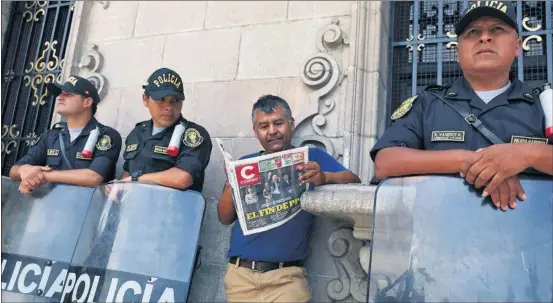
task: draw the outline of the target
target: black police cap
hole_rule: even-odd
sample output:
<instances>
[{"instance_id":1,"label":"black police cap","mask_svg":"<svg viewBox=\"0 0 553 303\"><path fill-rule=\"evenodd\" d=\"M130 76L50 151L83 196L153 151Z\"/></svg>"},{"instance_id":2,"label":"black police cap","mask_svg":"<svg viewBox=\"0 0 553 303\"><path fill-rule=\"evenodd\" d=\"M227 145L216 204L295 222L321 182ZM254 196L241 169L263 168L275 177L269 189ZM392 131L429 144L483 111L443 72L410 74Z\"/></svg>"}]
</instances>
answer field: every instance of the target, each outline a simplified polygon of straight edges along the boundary
<instances>
[{"instance_id":1,"label":"black police cap","mask_svg":"<svg viewBox=\"0 0 553 303\"><path fill-rule=\"evenodd\" d=\"M476 1L474 2L470 2L468 7L464 11L460 20L455 27L455 32L458 37L463 32L470 23L484 16L494 17L503 21L515 29L518 34L518 29L516 21L515 6L509 1Z\"/></svg>"},{"instance_id":2,"label":"black police cap","mask_svg":"<svg viewBox=\"0 0 553 303\"><path fill-rule=\"evenodd\" d=\"M170 69L166 68L160 68L150 75L147 81L143 86L143 87L149 96L156 100L160 100L167 96L174 96L178 100L184 100L185 98L183 87L182 79L178 73Z\"/></svg>"},{"instance_id":3,"label":"black police cap","mask_svg":"<svg viewBox=\"0 0 553 303\"><path fill-rule=\"evenodd\" d=\"M93 83L86 79L81 77L75 76L70 76L64 84L50 83L47 84L47 90L55 96L59 95L63 91L67 92L81 95L87 98L90 97L96 105L100 102L100 98L97 90Z\"/></svg>"}]
</instances>

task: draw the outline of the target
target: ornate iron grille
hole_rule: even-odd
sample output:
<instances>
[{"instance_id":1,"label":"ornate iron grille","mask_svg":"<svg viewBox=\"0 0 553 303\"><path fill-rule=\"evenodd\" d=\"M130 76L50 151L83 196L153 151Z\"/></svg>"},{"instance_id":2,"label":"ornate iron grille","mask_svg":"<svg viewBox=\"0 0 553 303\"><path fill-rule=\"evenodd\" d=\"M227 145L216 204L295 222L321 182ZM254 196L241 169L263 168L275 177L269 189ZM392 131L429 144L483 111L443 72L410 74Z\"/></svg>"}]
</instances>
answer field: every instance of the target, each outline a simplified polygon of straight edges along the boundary
<instances>
[{"instance_id":1,"label":"ornate iron grille","mask_svg":"<svg viewBox=\"0 0 553 303\"><path fill-rule=\"evenodd\" d=\"M400 1L396 2L392 5L391 40L391 47L392 72L389 78L390 93L388 103L388 113L396 109L403 100L416 94L430 84L443 84L450 83L462 74L460 67L457 63L456 42L456 37L454 33L454 25L459 21L461 12L468 6L468 1L455 1L451 0L435 1ZM523 49L521 55L513 65L512 70L519 79L526 82L532 87L540 85L544 82L553 82L553 29L552 25L553 13L552 0L542 1L525 1L517 0L516 4L517 20L523 43ZM391 122L388 114L387 123Z\"/></svg>"},{"instance_id":2,"label":"ornate iron grille","mask_svg":"<svg viewBox=\"0 0 553 303\"><path fill-rule=\"evenodd\" d=\"M61 74L64 64L64 55L67 43L74 6L74 1L13 1L10 20L6 33L2 55L2 93L1 106L2 114L1 147L2 175L7 175L14 162L23 156L31 145L35 143L40 135L49 128L56 99L46 91L46 84L54 81L60 82Z\"/></svg>"}]
</instances>

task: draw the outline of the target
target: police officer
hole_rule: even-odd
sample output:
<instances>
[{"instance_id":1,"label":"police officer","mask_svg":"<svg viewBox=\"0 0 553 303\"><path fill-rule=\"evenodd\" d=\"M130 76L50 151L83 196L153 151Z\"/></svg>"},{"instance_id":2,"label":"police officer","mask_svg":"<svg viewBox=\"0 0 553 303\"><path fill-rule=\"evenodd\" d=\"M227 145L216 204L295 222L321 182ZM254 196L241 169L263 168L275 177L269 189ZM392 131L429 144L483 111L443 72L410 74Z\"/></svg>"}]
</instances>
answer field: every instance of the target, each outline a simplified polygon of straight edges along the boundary
<instances>
[{"instance_id":1,"label":"police officer","mask_svg":"<svg viewBox=\"0 0 553 303\"><path fill-rule=\"evenodd\" d=\"M503 210L516 207L517 197L523 201L526 197L516 175L529 168L553 175L553 147L549 145L544 133L544 113L538 98L526 84L510 76L510 68L514 60L521 53L521 41L518 35L514 6L508 1L478 1L469 5L455 29L458 39L458 60L464 76L459 78L451 85L430 85L419 95L408 98L392 115L393 122L371 150L371 157L375 162L377 178L418 174L458 173L477 188L484 187L483 196L491 195L492 202Z\"/></svg>"},{"instance_id":2,"label":"police officer","mask_svg":"<svg viewBox=\"0 0 553 303\"><path fill-rule=\"evenodd\" d=\"M24 157L17 161L10 171L10 177L14 180L21 180L20 193L29 193L38 187L46 183L61 183L94 187L114 179L115 167L121 148L122 140L118 132L107 126L100 124L94 117L100 98L94 85L86 79L76 76L72 76L62 85L50 82L46 88L51 94L56 95L56 112L65 118L66 122L58 123L51 129L42 134L38 141L28 152Z\"/></svg>"},{"instance_id":3,"label":"police officer","mask_svg":"<svg viewBox=\"0 0 553 303\"><path fill-rule=\"evenodd\" d=\"M201 192L203 188L204 172L210 160L212 145L211 139L207 131L201 126L182 117L181 112L184 99L185 99L181 77L173 70L166 68L160 68L151 75L143 86L144 92L142 98L143 104L149 111L151 115L150 120L137 123L126 139L126 146L123 156L125 161L123 167L124 171L121 177L122 181L135 181L153 183L182 190L189 189Z\"/></svg>"}]
</instances>

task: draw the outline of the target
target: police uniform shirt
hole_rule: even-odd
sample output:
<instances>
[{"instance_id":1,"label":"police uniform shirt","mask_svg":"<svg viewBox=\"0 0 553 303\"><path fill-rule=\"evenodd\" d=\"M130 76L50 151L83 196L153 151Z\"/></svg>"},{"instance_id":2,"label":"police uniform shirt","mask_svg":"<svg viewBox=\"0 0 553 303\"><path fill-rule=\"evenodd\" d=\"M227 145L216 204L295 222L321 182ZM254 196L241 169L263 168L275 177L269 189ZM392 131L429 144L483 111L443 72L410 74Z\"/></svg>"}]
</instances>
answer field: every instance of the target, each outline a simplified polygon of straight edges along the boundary
<instances>
[{"instance_id":1,"label":"police uniform shirt","mask_svg":"<svg viewBox=\"0 0 553 303\"><path fill-rule=\"evenodd\" d=\"M93 117L87 124L72 143L66 123L58 123L51 129L45 132L23 158L16 162L15 165L22 165L27 164L31 165L48 166L55 170L81 169L90 169L103 176L103 182L112 181L115 177L116 164L119 156L122 144L122 139L118 132L112 128L102 125ZM91 158L84 158L81 153L85 146L89 136L90 131L94 130L98 125L100 133ZM63 139L66 155L71 167L64 160L59 139L59 133Z\"/></svg>"},{"instance_id":2,"label":"police uniform shirt","mask_svg":"<svg viewBox=\"0 0 553 303\"><path fill-rule=\"evenodd\" d=\"M159 172L175 167L186 171L193 177L193 183L189 189L201 192L203 187L205 169L209 163L212 146L211 138L206 130L201 126L185 119L182 116L177 122L158 133L152 136L153 124L152 120L145 121L138 123L126 139L126 148L123 156L125 161L123 169L131 174L139 170L143 174ZM184 121L186 128L179 141L180 145L179 152L175 157L168 155L167 151L175 126Z\"/></svg>"},{"instance_id":3,"label":"police uniform shirt","mask_svg":"<svg viewBox=\"0 0 553 303\"><path fill-rule=\"evenodd\" d=\"M427 87L420 96L415 96L408 99L395 111L392 117L393 123L377 142L371 151L371 157L374 162L377 151L389 147L405 147L424 150L445 150L456 149L475 150L490 146L492 143L458 113L440 99L445 99L455 106L475 115L485 126L505 143L533 142L547 144L544 133L544 114L537 96L532 95L531 89L519 80L512 80L512 85L504 92L494 98L487 104L480 99L465 79L461 77L456 80L452 86L439 86L435 85Z\"/></svg>"}]
</instances>

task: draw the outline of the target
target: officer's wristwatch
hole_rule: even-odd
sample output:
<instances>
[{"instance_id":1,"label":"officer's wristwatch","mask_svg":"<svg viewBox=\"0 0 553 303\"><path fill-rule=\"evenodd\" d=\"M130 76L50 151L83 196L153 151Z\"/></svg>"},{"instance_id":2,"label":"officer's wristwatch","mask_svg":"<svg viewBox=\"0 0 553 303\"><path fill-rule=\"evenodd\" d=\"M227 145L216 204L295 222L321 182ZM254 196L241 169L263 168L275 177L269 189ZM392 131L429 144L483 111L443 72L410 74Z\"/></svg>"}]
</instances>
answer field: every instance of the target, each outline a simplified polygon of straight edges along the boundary
<instances>
[{"instance_id":1,"label":"officer's wristwatch","mask_svg":"<svg viewBox=\"0 0 553 303\"><path fill-rule=\"evenodd\" d=\"M138 171L133 172L131 176L131 181L135 182L139 180L137 179L143 174L141 170L136 170Z\"/></svg>"}]
</instances>

